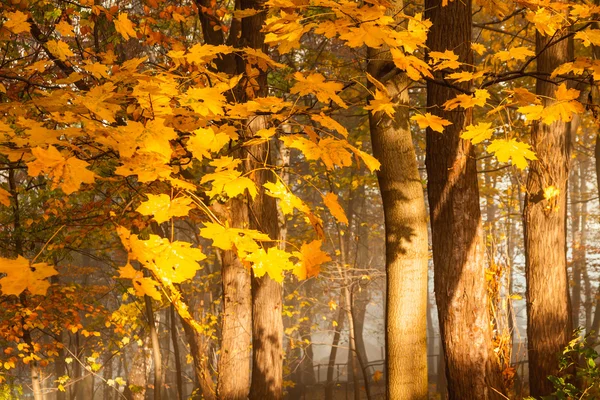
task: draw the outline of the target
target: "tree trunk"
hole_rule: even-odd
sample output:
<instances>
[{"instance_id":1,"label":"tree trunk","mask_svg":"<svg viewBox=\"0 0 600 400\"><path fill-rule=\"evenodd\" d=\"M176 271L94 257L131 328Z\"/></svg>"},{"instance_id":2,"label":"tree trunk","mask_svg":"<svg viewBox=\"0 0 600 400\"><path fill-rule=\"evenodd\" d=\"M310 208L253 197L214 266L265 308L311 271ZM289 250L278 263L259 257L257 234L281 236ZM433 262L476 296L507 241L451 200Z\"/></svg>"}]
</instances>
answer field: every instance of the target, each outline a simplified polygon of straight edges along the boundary
<instances>
[{"instance_id":1,"label":"tree trunk","mask_svg":"<svg viewBox=\"0 0 600 400\"><path fill-rule=\"evenodd\" d=\"M252 308L251 281L250 273L237 256L234 251L223 251L222 261L223 302L220 355L218 365L217 393L220 398L235 400L243 400L247 399L250 383L250 374L252 317L251 312ZM229 202L232 223L232 227L239 228L247 227L248 211L246 204L240 199L233 199Z\"/></svg>"},{"instance_id":2,"label":"tree trunk","mask_svg":"<svg viewBox=\"0 0 600 400\"><path fill-rule=\"evenodd\" d=\"M337 356L337 352L341 335L341 330L343 326L346 313L345 312L342 307L339 307L338 316L336 321L337 325L334 330L334 333L332 341L331 349L328 362L327 374L327 378L325 386L325 400L333 400L334 398L333 394L335 389L334 378L335 367Z\"/></svg>"},{"instance_id":3,"label":"tree trunk","mask_svg":"<svg viewBox=\"0 0 600 400\"><path fill-rule=\"evenodd\" d=\"M184 397L183 392L183 373L182 369L178 338L177 323L175 308L171 303L169 308L170 316L170 325L171 337L173 348L173 353L175 364L175 375L177 396L177 400L183 400Z\"/></svg>"},{"instance_id":4,"label":"tree trunk","mask_svg":"<svg viewBox=\"0 0 600 400\"><path fill-rule=\"evenodd\" d=\"M395 108L395 119L389 118L385 113L369 114L369 123L374 156L382 163L377 175L382 198L385 222L386 260L386 375L387 399L426 399L428 394L427 377L427 283L428 249L427 217L424 200L423 188L419 174L410 128L408 110L408 86L410 82L404 74L398 74L383 82L389 95L399 106ZM371 61L368 66L368 72L377 79L382 79L391 62L379 62ZM374 49L370 49L368 55L371 60L381 60L385 55Z\"/></svg>"},{"instance_id":5,"label":"tree trunk","mask_svg":"<svg viewBox=\"0 0 600 400\"><path fill-rule=\"evenodd\" d=\"M262 277L253 277L252 281L253 319L253 337L252 341L253 349L252 379L250 393L250 399L278 400L282 398L283 380L283 351L282 342L283 338L282 303L282 285L272 279L267 274ZM272 238L279 238L279 225L275 198L266 195L263 186L266 182L274 180L273 172L264 170L254 172L254 181L259 191L251 205L251 211L250 228L266 233ZM264 144L249 147L251 169L257 168L263 165L271 165L271 159L268 144ZM265 117L256 117L249 125L250 130L254 132L267 127Z\"/></svg>"},{"instance_id":6,"label":"tree trunk","mask_svg":"<svg viewBox=\"0 0 600 400\"><path fill-rule=\"evenodd\" d=\"M162 382L162 360L159 340L153 311L151 298L146 295L144 296L146 316L148 320L149 331L152 348L152 356L154 367L154 400L161 400L161 393L163 385Z\"/></svg>"},{"instance_id":7,"label":"tree trunk","mask_svg":"<svg viewBox=\"0 0 600 400\"><path fill-rule=\"evenodd\" d=\"M215 392L215 384L210 373L209 358L207 342L207 338L197 331L186 321L182 318L180 318L187 341L190 347L190 352L193 357L194 367L194 371L201 393L203 399L208 400L212 400L216 399ZM249 354L246 360L246 369L249 369ZM247 384L243 387L240 382L240 388L248 388ZM223 354L221 354L220 362L223 358ZM221 362L219 365L219 372L221 369ZM243 374L245 370L239 370ZM235 358L231 357L232 363ZM228 393L234 392L230 389ZM224 396L221 398L229 398ZM240 369L243 366L239 365ZM221 351L224 351L222 347ZM227 387L232 388L233 386Z\"/></svg>"},{"instance_id":8,"label":"tree trunk","mask_svg":"<svg viewBox=\"0 0 600 400\"><path fill-rule=\"evenodd\" d=\"M484 249L476 163L471 142L460 139L461 130L472 122L472 110L456 110L449 112L443 111L442 104L456 96L460 92L430 80L427 85L428 94L427 104L432 113L453 122L443 133L427 130L426 164L428 177L428 193L432 230L432 241L435 276L434 282L446 365L449 399L485 399L504 398L495 391L503 392L502 378L493 349L486 287ZM433 51L453 50L459 57L458 61L472 66L473 58L471 47L471 0L453 1L443 8L440 0L425 0L426 16L433 24L428 36L427 45ZM465 83L461 87L468 90L471 84ZM436 78L441 79L441 74L437 73Z\"/></svg>"},{"instance_id":9,"label":"tree trunk","mask_svg":"<svg viewBox=\"0 0 600 400\"><path fill-rule=\"evenodd\" d=\"M549 395L553 390L553 385L548 379L548 375L556 375L558 371L558 355L571 338L572 328L566 260L566 233L565 226L566 198L569 158L569 124L559 121L550 125L539 123L534 123L531 135L532 146L538 159L531 162L527 183L524 217L527 293L527 323L530 387L531 396L538 397ZM536 39L536 50L539 54L537 62L537 71L543 73L550 73L557 67L568 60L568 40L557 41L557 35L550 37L541 36L538 32ZM545 77L537 80L536 93L543 97L543 106L551 105L557 85ZM544 199L543 190L552 185L561 192L557 196L549 200ZM550 41L557 42L546 49Z\"/></svg>"}]
</instances>

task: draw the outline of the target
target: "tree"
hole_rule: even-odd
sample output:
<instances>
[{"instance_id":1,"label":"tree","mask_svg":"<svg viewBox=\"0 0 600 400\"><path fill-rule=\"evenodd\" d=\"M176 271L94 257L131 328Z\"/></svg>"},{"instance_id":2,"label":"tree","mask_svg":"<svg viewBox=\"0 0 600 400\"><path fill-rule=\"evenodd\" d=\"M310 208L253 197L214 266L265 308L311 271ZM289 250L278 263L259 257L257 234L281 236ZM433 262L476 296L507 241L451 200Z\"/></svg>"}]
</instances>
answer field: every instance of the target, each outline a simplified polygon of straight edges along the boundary
<instances>
[{"instance_id":1,"label":"tree","mask_svg":"<svg viewBox=\"0 0 600 400\"><path fill-rule=\"evenodd\" d=\"M566 262L566 233L565 226L567 182L570 157L570 125L568 121L561 119L550 123L544 122L534 123L531 134L532 147L538 157L530 165L527 182L524 217L527 294L527 329L529 341L530 391L534 397L552 394L553 385L546 377L557 374L558 368L557 357L570 340L573 327L572 323ZM566 30L559 30L552 35L542 32L536 32L537 73L550 74L557 68L568 61L568 43ZM549 107L556 102L553 98L558 90L568 91L563 83L539 77L536 82L536 94L542 98L543 107Z\"/></svg>"},{"instance_id":2,"label":"tree","mask_svg":"<svg viewBox=\"0 0 600 400\"><path fill-rule=\"evenodd\" d=\"M451 399L475 398L488 399L500 398L503 388L501 376L493 350L491 326L487 310L488 303L484 265L484 254L479 196L475 159L471 142L461 139L462 129L472 124L472 109L452 110L442 106L455 96L456 90L465 89L468 84L457 84L455 89L444 85L439 72L427 84L427 105L432 114L452 123L441 134L430 127L427 131L427 159L428 193L432 232L433 255L435 272L434 281L448 381L448 392ZM453 1L443 8L440 0L427 0L425 4L426 16L432 23L427 42L428 47L439 54L452 50L460 62L471 66L473 58L471 47L471 1Z\"/></svg>"},{"instance_id":3,"label":"tree","mask_svg":"<svg viewBox=\"0 0 600 400\"><path fill-rule=\"evenodd\" d=\"M370 61L366 71L383 86L387 96L397 103L392 116L381 112L369 112L369 123L374 156L382 163L378 175L385 219L386 257L386 375L387 397L391 399L428 399L427 348L427 282L428 248L427 220L422 183L417 167L410 126L408 89L412 81L404 74L394 70L393 62L388 49L369 49L368 57Z\"/></svg>"}]
</instances>

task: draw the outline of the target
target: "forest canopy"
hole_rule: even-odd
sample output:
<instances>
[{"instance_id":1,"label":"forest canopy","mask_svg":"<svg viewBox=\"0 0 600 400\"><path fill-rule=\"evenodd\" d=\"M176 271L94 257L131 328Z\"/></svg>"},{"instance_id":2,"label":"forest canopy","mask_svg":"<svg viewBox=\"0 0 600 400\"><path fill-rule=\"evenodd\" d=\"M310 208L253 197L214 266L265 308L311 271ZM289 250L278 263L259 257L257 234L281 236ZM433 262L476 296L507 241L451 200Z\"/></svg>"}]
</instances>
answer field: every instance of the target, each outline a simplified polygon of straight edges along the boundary
<instances>
[{"instance_id":1,"label":"forest canopy","mask_svg":"<svg viewBox=\"0 0 600 400\"><path fill-rule=\"evenodd\" d=\"M0 26L0 399L261 399L449 399L600 398L595 346L600 324L597 282L598 166L598 84L600 80L600 6L588 1L353 0L3 0Z\"/></svg>"}]
</instances>

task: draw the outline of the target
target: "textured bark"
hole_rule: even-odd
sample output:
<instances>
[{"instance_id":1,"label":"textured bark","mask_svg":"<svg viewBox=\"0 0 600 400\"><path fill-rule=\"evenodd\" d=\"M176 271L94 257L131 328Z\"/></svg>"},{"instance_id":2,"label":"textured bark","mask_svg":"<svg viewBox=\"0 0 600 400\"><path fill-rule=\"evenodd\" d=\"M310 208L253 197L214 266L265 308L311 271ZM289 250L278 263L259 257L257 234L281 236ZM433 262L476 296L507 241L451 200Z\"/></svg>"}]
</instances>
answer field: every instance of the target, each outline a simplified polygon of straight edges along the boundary
<instances>
[{"instance_id":1,"label":"textured bark","mask_svg":"<svg viewBox=\"0 0 600 400\"><path fill-rule=\"evenodd\" d=\"M419 174L410 128L408 110L408 78L403 74L398 74L383 82L391 97L398 105L394 120L383 113L369 114L369 123L374 156L382 163L377 175L382 198L385 222L386 260L386 359L387 399L426 399L428 394L427 379L427 280L428 248L427 217L421 180ZM381 80L390 68L389 62L372 62L368 66L369 74ZM387 55L370 48L368 58L381 60Z\"/></svg>"},{"instance_id":2,"label":"textured bark","mask_svg":"<svg viewBox=\"0 0 600 400\"><path fill-rule=\"evenodd\" d=\"M181 318L180 320L182 324L187 341L190 347L190 353L192 354L194 363L194 371L201 393L203 400L212 400L216 399L215 392L215 383L212 378L210 371L208 346L207 342L207 338L195 330L188 322ZM246 368L249 364L249 357L245 359L247 363ZM248 388L247 384L243 387Z\"/></svg>"},{"instance_id":3,"label":"textured bark","mask_svg":"<svg viewBox=\"0 0 600 400\"><path fill-rule=\"evenodd\" d=\"M250 382L252 316L251 279L250 273L233 251L225 251L222 256L223 308L222 315L221 346L218 368L217 394L219 398L237 400L243 400L247 399ZM247 227L248 215L248 207L242 199L232 199L229 203L232 223L232 227L239 228Z\"/></svg>"},{"instance_id":4,"label":"textured bark","mask_svg":"<svg viewBox=\"0 0 600 400\"><path fill-rule=\"evenodd\" d=\"M250 399L278 400L282 398L283 380L283 359L282 334L283 330L282 311L282 286L267 275L259 278L254 276L252 280L253 315L253 332L252 343L253 349L252 380L250 392ZM253 179L259 191L251 205L250 227L266 233L272 238L279 238L279 225L275 198L266 195L263 186L265 182L272 181L275 177L272 171L262 170L255 171ZM248 158L252 169L265 165L272 165L268 144L264 144L250 147ZM265 117L256 117L249 123L249 129L254 132L267 127Z\"/></svg>"},{"instance_id":5,"label":"textured bark","mask_svg":"<svg viewBox=\"0 0 600 400\"><path fill-rule=\"evenodd\" d=\"M173 353L175 364L175 375L177 396L177 400L183 400L183 373L182 369L180 352L179 347L178 336L177 323L175 307L171 304L169 308L170 318L170 329L171 337L173 348Z\"/></svg>"},{"instance_id":6,"label":"textured bark","mask_svg":"<svg viewBox=\"0 0 600 400\"><path fill-rule=\"evenodd\" d=\"M162 380L162 360L160 346L152 304L151 298L146 295L144 296L146 316L148 320L149 331L152 347L152 355L154 370L154 397L153 395L154 400L161 400L161 394L163 385Z\"/></svg>"},{"instance_id":7,"label":"textured bark","mask_svg":"<svg viewBox=\"0 0 600 400\"><path fill-rule=\"evenodd\" d=\"M503 392L501 376L493 349L486 287L484 249L475 156L471 143L460 138L461 130L472 122L472 111L460 109L445 112L441 104L461 93L449 87L429 81L427 85L428 94L427 104L432 113L453 122L443 133L427 130L426 164L428 176L428 193L432 230L432 241L435 276L434 281L446 367L449 399L488 399L503 398L496 391ZM471 48L471 1L453 1L443 8L440 0L425 0L426 16L433 24L428 37L427 45L433 51L453 50L459 57L459 61L471 65L473 61ZM462 87L469 90L470 84L466 83Z\"/></svg>"},{"instance_id":8,"label":"textured bark","mask_svg":"<svg viewBox=\"0 0 600 400\"><path fill-rule=\"evenodd\" d=\"M531 137L532 146L539 160L531 162L527 182L524 216L527 293L527 323L530 388L531 395L537 397L548 395L553 391L553 386L547 377L558 372L558 355L571 338L572 328L566 260L566 235L565 224L566 202L569 156L569 124L559 121L550 125L538 123L533 126ZM551 40L555 42L557 38L543 37L538 32L536 40L536 52L540 53L537 62L537 71L548 74L563 63L568 61L568 40L562 40L546 48ZM544 106L549 105L556 89L556 84L545 77L537 80L536 93L542 96ZM560 195L550 200L544 200L543 189L551 185L559 189Z\"/></svg>"}]
</instances>

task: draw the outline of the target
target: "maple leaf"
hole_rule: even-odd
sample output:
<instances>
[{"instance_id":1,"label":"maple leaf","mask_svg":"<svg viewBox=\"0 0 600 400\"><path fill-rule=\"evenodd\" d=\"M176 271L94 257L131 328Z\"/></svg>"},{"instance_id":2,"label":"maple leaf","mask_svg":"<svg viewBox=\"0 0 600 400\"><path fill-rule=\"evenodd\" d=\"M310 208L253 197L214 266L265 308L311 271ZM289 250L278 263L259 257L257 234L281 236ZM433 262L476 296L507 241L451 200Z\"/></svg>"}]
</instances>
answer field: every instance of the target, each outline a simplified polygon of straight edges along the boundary
<instances>
[{"instance_id":1,"label":"maple leaf","mask_svg":"<svg viewBox=\"0 0 600 400\"><path fill-rule=\"evenodd\" d=\"M322 240L315 240L307 244L305 242L301 247L300 252L295 252L292 254L300 260L294 267L293 273L301 280L319 275L321 265L331 260L328 254L321 250Z\"/></svg>"},{"instance_id":2,"label":"maple leaf","mask_svg":"<svg viewBox=\"0 0 600 400\"><path fill-rule=\"evenodd\" d=\"M142 203L136 210L138 212L143 215L152 215L155 221L160 224L167 221L173 217L187 216L192 208L190 205L192 203L192 199L188 197L179 197L172 199L166 194L152 195L154 194L147 194L148 200Z\"/></svg>"},{"instance_id":3,"label":"maple leaf","mask_svg":"<svg viewBox=\"0 0 600 400\"><path fill-rule=\"evenodd\" d=\"M61 20L58 24L55 25L55 29L59 32L61 36L66 37L72 37L75 35L73 31L73 27L65 20Z\"/></svg>"},{"instance_id":4,"label":"maple leaf","mask_svg":"<svg viewBox=\"0 0 600 400\"><path fill-rule=\"evenodd\" d=\"M116 112L120 110L120 105L106 101L114 97L115 86L112 82L108 82L100 86L95 86L84 96L78 97L75 101L86 107L88 110L102 119L111 123L115 123L116 121L114 117Z\"/></svg>"},{"instance_id":5,"label":"maple leaf","mask_svg":"<svg viewBox=\"0 0 600 400\"><path fill-rule=\"evenodd\" d=\"M261 277L268 273L270 278L279 283L283 282L284 275L284 271L294 269L294 265L290 260L291 254L276 247L271 247L266 251L262 248L261 248L245 257L245 260L252 263L252 269L256 277Z\"/></svg>"},{"instance_id":6,"label":"maple leaf","mask_svg":"<svg viewBox=\"0 0 600 400\"><path fill-rule=\"evenodd\" d=\"M321 139L318 144L320 151L320 158L328 170L333 170L336 165L344 167L352 165L352 158L350 153L346 149L348 146L347 141L337 140L335 138L329 137L330 138Z\"/></svg>"},{"instance_id":7,"label":"maple leaf","mask_svg":"<svg viewBox=\"0 0 600 400\"><path fill-rule=\"evenodd\" d=\"M489 92L484 89L476 89L473 96L466 94L462 94L458 95L453 99L446 101L443 105L446 111L452 110L460 106L465 109L475 107L473 106L478 106L482 107L485 106L487 100L490 96Z\"/></svg>"},{"instance_id":8,"label":"maple leaf","mask_svg":"<svg viewBox=\"0 0 600 400\"><path fill-rule=\"evenodd\" d=\"M421 77L433 77L430 70L430 66L428 64L416 57L411 55L405 55L400 49L391 48L390 51L395 65L400 69L406 71L407 76L411 79L417 81L421 79Z\"/></svg>"},{"instance_id":9,"label":"maple leaf","mask_svg":"<svg viewBox=\"0 0 600 400\"><path fill-rule=\"evenodd\" d=\"M565 122L569 122L573 119L573 114L579 114L584 112L585 110L582 104L577 100L579 97L580 91L573 89L568 89L566 84L564 83L559 86L555 92L556 99L557 101L544 109L542 119L544 123L551 124L557 120L561 120Z\"/></svg>"},{"instance_id":10,"label":"maple leaf","mask_svg":"<svg viewBox=\"0 0 600 400\"><path fill-rule=\"evenodd\" d=\"M476 125L471 125L467 126L463 132L461 133L460 137L466 140L470 140L472 144L476 144L488 139L492 137L494 130L495 129L491 129L491 123L479 123Z\"/></svg>"},{"instance_id":11,"label":"maple leaf","mask_svg":"<svg viewBox=\"0 0 600 400\"><path fill-rule=\"evenodd\" d=\"M447 78L450 79L455 80L455 82L468 82L482 77L485 73L486 72L482 70L482 71L473 72L465 71L458 72L447 75Z\"/></svg>"},{"instance_id":12,"label":"maple leaf","mask_svg":"<svg viewBox=\"0 0 600 400\"><path fill-rule=\"evenodd\" d=\"M186 146L192 153L196 159L201 160L204 158L212 159L212 153L217 153L231 140L230 136L222 132L217 132L211 127L207 128L201 128L194 130L187 143Z\"/></svg>"},{"instance_id":13,"label":"maple leaf","mask_svg":"<svg viewBox=\"0 0 600 400\"><path fill-rule=\"evenodd\" d=\"M260 247L257 241L270 241L269 236L256 230L246 229L232 228L215 223L210 223L206 222L205 227L200 230L200 236L213 241L213 246L225 250L232 250L234 246L239 256L243 259L246 254L258 250Z\"/></svg>"},{"instance_id":14,"label":"maple leaf","mask_svg":"<svg viewBox=\"0 0 600 400\"><path fill-rule=\"evenodd\" d=\"M526 119L531 121L534 120L538 120L542 118L544 111L544 107L541 105L531 105L527 106L524 106L517 109L518 112L523 114L523 115Z\"/></svg>"},{"instance_id":15,"label":"maple leaf","mask_svg":"<svg viewBox=\"0 0 600 400\"><path fill-rule=\"evenodd\" d=\"M318 115L314 114L311 115L311 119L319 123L324 127L337 132L340 133L343 137L347 138L349 134L346 128L332 118L328 116L322 112Z\"/></svg>"},{"instance_id":16,"label":"maple leaf","mask_svg":"<svg viewBox=\"0 0 600 400\"><path fill-rule=\"evenodd\" d=\"M10 197L12 196L9 192L4 189L0 187L0 204L1 204L8 207L11 204L9 196Z\"/></svg>"},{"instance_id":17,"label":"maple leaf","mask_svg":"<svg viewBox=\"0 0 600 400\"><path fill-rule=\"evenodd\" d=\"M127 13L119 13L118 18L114 22L115 28L118 33L127 41L130 37L136 38L137 34L134 28L132 22L128 18Z\"/></svg>"},{"instance_id":18,"label":"maple leaf","mask_svg":"<svg viewBox=\"0 0 600 400\"><path fill-rule=\"evenodd\" d=\"M137 180L141 183L150 182L160 178L169 180L169 178L173 170L169 165L166 165L167 160L161 155L155 153L137 154L131 158L120 158L122 165L115 169L115 174L124 176L137 175Z\"/></svg>"},{"instance_id":19,"label":"maple leaf","mask_svg":"<svg viewBox=\"0 0 600 400\"><path fill-rule=\"evenodd\" d=\"M584 46L588 48L591 44L596 46L600 45L600 29L588 29L586 30L580 31L575 34L574 39L582 40Z\"/></svg>"},{"instance_id":20,"label":"maple leaf","mask_svg":"<svg viewBox=\"0 0 600 400\"><path fill-rule=\"evenodd\" d=\"M343 108L349 107L344 102L337 94L338 91L342 90L344 86L339 82L326 81L325 77L319 73L310 74L306 78L301 72L297 72L293 75L297 82L290 90L290 93L302 95L314 94L318 100L325 103L331 100Z\"/></svg>"},{"instance_id":21,"label":"maple leaf","mask_svg":"<svg viewBox=\"0 0 600 400\"><path fill-rule=\"evenodd\" d=\"M268 182L263 185L267 190L265 193L270 196L279 199L278 203L284 215L293 214L294 208L304 213L310 213L310 209L308 207L300 198L295 195L279 180L276 183Z\"/></svg>"},{"instance_id":22,"label":"maple leaf","mask_svg":"<svg viewBox=\"0 0 600 400\"><path fill-rule=\"evenodd\" d=\"M147 295L156 300L159 301L161 300L161 295L157 287L159 283L153 279L149 277L144 277L142 271L134 269L132 265L128 263L128 264L118 270L120 278L132 280L133 286L138 296L142 296Z\"/></svg>"},{"instance_id":23,"label":"maple leaf","mask_svg":"<svg viewBox=\"0 0 600 400\"><path fill-rule=\"evenodd\" d=\"M140 240L138 236L130 234L127 237L127 232L120 231L121 240L124 244L129 249L132 259L137 260L150 270L158 279L166 284L174 284L183 282L192 279L201 267L198 262L206 258L200 249L192 248L191 243L178 241L171 242L167 239L156 235L149 235L149 240Z\"/></svg>"},{"instance_id":24,"label":"maple leaf","mask_svg":"<svg viewBox=\"0 0 600 400\"><path fill-rule=\"evenodd\" d=\"M233 162L230 157L222 157L209 163L217 168L214 173L205 174L201 179L201 183L212 182L212 190L205 192L211 197L224 194L231 198L235 197L244 193L246 188L253 199L257 194L257 190L256 186L252 180L243 176L241 172L234 169L240 162Z\"/></svg>"},{"instance_id":25,"label":"maple leaf","mask_svg":"<svg viewBox=\"0 0 600 400\"><path fill-rule=\"evenodd\" d=\"M343 208L341 206L338 201L338 196L332 192L330 192L323 196L323 200L325 205L338 222L348 225L348 219Z\"/></svg>"},{"instance_id":26,"label":"maple leaf","mask_svg":"<svg viewBox=\"0 0 600 400\"><path fill-rule=\"evenodd\" d=\"M522 61L528 57L535 56L535 52L530 49L526 47L514 47L507 50L498 52L494 57L500 61L504 62L509 60Z\"/></svg>"},{"instance_id":27,"label":"maple leaf","mask_svg":"<svg viewBox=\"0 0 600 400\"><path fill-rule=\"evenodd\" d=\"M16 10L18 11L13 12L9 12L5 14L7 21L2 26L7 29L13 33L16 34L24 32L29 32L31 28L29 23L27 22L28 16L20 11Z\"/></svg>"},{"instance_id":28,"label":"maple leaf","mask_svg":"<svg viewBox=\"0 0 600 400\"><path fill-rule=\"evenodd\" d=\"M430 113L423 114L413 115L410 119L416 121L420 129L428 128L428 127L435 131L439 132L443 132L445 126L448 126L452 124L452 122Z\"/></svg>"},{"instance_id":29,"label":"maple leaf","mask_svg":"<svg viewBox=\"0 0 600 400\"><path fill-rule=\"evenodd\" d=\"M557 30L561 29L564 23L566 22L564 16L548 8L544 7L540 7L534 12L529 10L526 15L527 20L535 24L536 30L543 35L550 36L554 35Z\"/></svg>"},{"instance_id":30,"label":"maple leaf","mask_svg":"<svg viewBox=\"0 0 600 400\"><path fill-rule=\"evenodd\" d=\"M365 107L365 110L372 110L373 113L377 113L382 111L386 113L388 117L393 118L395 112L394 105L392 101L387 94L383 92L378 89L377 88L374 97L369 103L369 105Z\"/></svg>"},{"instance_id":31,"label":"maple leaf","mask_svg":"<svg viewBox=\"0 0 600 400\"><path fill-rule=\"evenodd\" d=\"M429 56L432 58L435 71L445 69L457 69L463 64L458 61L458 56L451 50L446 50L444 53L435 51L429 53Z\"/></svg>"},{"instance_id":32,"label":"maple leaf","mask_svg":"<svg viewBox=\"0 0 600 400\"><path fill-rule=\"evenodd\" d=\"M70 49L67 43L60 41L53 40L49 40L46 44L48 49L54 56L63 61L66 61L68 56L69 58L75 55Z\"/></svg>"},{"instance_id":33,"label":"maple leaf","mask_svg":"<svg viewBox=\"0 0 600 400\"><path fill-rule=\"evenodd\" d=\"M523 169L527 167L527 160L537 160L537 158L532 150L530 145L513 139L508 140L500 139L496 139L487 147L487 151L495 154L499 162L507 162L512 159L512 164L516 166L520 169Z\"/></svg>"},{"instance_id":34,"label":"maple leaf","mask_svg":"<svg viewBox=\"0 0 600 400\"><path fill-rule=\"evenodd\" d=\"M369 154L347 143L345 147L352 151L359 157L360 157L370 171L373 172L380 169L381 164L376 158Z\"/></svg>"},{"instance_id":35,"label":"maple leaf","mask_svg":"<svg viewBox=\"0 0 600 400\"><path fill-rule=\"evenodd\" d=\"M53 183L52 188L60 186L64 193L68 195L78 190L82 183L93 183L95 179L95 174L87 169L88 163L73 157L65 159L55 147L49 146L47 150L37 147L32 150L32 154L36 157L35 161L27 163L28 170L28 174L33 177L37 176L43 173L52 179Z\"/></svg>"},{"instance_id":36,"label":"maple leaf","mask_svg":"<svg viewBox=\"0 0 600 400\"><path fill-rule=\"evenodd\" d=\"M295 48L300 48L300 40L303 34L312 28L315 24L307 24L305 27L298 22L302 20L301 16L295 13L286 13L285 11L281 11L280 15L276 15L266 20L263 26L263 31L268 32L265 36L264 43L273 46L278 45L278 50L280 54L285 54Z\"/></svg>"},{"instance_id":37,"label":"maple leaf","mask_svg":"<svg viewBox=\"0 0 600 400\"><path fill-rule=\"evenodd\" d=\"M46 279L51 276L59 274L54 268L45 263L30 264L30 261L19 255L16 259L12 259L0 258L0 274L6 274L6 276L0 279L1 292L5 295L9 295L13 294L18 296L27 288L32 295L45 295L50 284Z\"/></svg>"},{"instance_id":38,"label":"maple leaf","mask_svg":"<svg viewBox=\"0 0 600 400\"><path fill-rule=\"evenodd\" d=\"M345 41L348 46L354 48L365 45L372 48L380 48L386 41L386 32L381 27L371 23L363 23L358 26L349 28L349 31L339 36L339 39Z\"/></svg>"},{"instance_id":39,"label":"maple leaf","mask_svg":"<svg viewBox=\"0 0 600 400\"><path fill-rule=\"evenodd\" d=\"M486 51L486 47L483 45L479 43L471 43L471 49L475 51L478 55L483 55Z\"/></svg>"},{"instance_id":40,"label":"maple leaf","mask_svg":"<svg viewBox=\"0 0 600 400\"><path fill-rule=\"evenodd\" d=\"M182 105L186 105L190 107L197 113L203 116L216 115L222 115L226 99L223 92L229 89L221 85L217 85L213 87L195 87L188 89L184 95L180 97L180 102Z\"/></svg>"}]
</instances>

